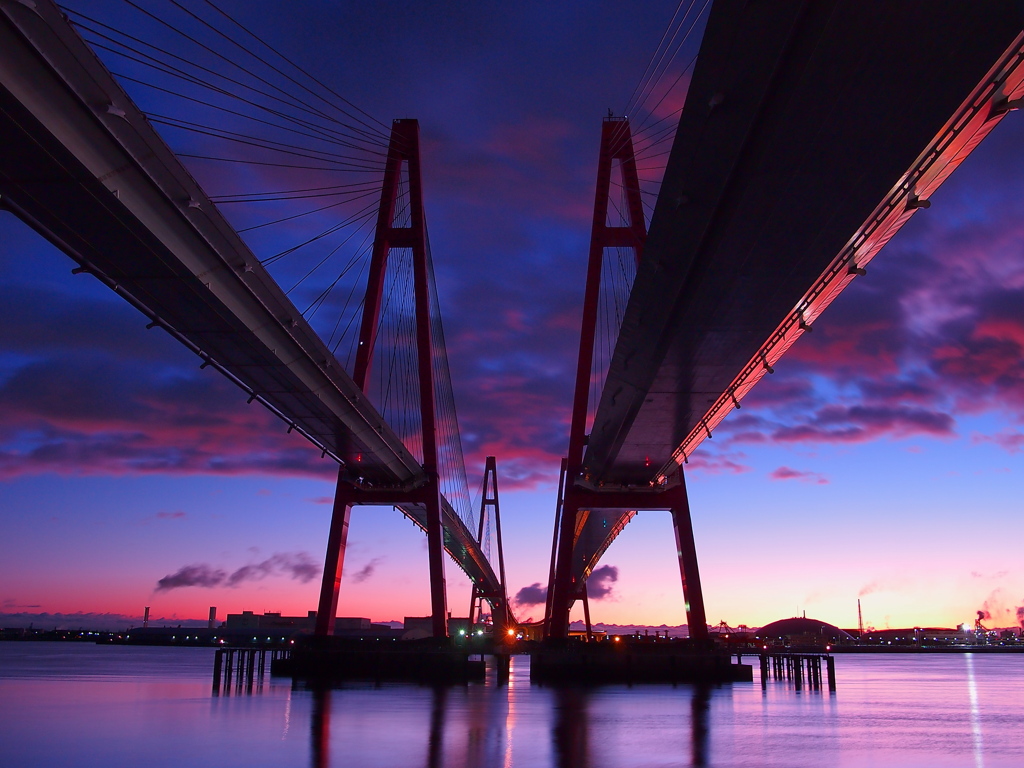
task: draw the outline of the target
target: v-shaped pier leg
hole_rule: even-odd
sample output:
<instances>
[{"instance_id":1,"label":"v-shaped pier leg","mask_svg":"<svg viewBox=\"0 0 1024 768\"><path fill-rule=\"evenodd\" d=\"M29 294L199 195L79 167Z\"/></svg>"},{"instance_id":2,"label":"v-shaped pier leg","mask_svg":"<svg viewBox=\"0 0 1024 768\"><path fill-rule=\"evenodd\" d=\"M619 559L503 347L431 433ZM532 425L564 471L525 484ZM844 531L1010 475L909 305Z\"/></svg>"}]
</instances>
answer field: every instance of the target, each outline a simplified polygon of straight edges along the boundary
<instances>
[{"instance_id":1,"label":"v-shaped pier leg","mask_svg":"<svg viewBox=\"0 0 1024 768\"><path fill-rule=\"evenodd\" d=\"M708 637L706 617L687 493L681 469L679 475L679 485L671 491L674 497L671 511L682 584L688 630L690 638L699 641L706 641Z\"/></svg>"}]
</instances>

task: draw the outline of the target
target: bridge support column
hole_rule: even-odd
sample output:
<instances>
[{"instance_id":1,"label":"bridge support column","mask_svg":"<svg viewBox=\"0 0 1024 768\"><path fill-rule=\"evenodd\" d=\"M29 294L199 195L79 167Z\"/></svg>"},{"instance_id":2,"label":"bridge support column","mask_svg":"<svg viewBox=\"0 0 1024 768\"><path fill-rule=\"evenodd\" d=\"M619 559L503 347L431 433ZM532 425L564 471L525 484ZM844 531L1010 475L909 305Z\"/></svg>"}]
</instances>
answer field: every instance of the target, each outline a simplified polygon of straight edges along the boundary
<instances>
[{"instance_id":1,"label":"bridge support column","mask_svg":"<svg viewBox=\"0 0 1024 768\"><path fill-rule=\"evenodd\" d=\"M662 491L637 489L589 490L578 487L566 488L562 505L553 577L549 584L549 606L546 629L548 638L561 639L568 637L570 609L577 598L585 598L586 585L577 583L578 573L588 574L598 561L600 553L584 551L576 540L579 512L584 509L592 516L600 510L669 510L672 518L681 577L687 625L691 639L700 642L708 640L706 616L685 482L680 469L672 487ZM585 612L589 614L589 607L584 603ZM589 627L589 616L584 616ZM574 556L581 559L573 563Z\"/></svg>"},{"instance_id":2,"label":"bridge support column","mask_svg":"<svg viewBox=\"0 0 1024 768\"><path fill-rule=\"evenodd\" d=\"M584 611L585 629L588 643L593 641L593 636L588 594L586 584L584 584L580 593Z\"/></svg>"},{"instance_id":3,"label":"bridge support column","mask_svg":"<svg viewBox=\"0 0 1024 768\"><path fill-rule=\"evenodd\" d=\"M435 477L426 503L427 523L428 567L430 583L432 621L432 633L435 638L443 638L448 636L446 583L444 569L444 551L443 532L440 497Z\"/></svg>"},{"instance_id":4,"label":"bridge support column","mask_svg":"<svg viewBox=\"0 0 1024 768\"><path fill-rule=\"evenodd\" d=\"M504 564L496 463L496 457L488 456L485 460L485 470L482 482L477 541L483 542L486 531L489 510L494 523L499 567L499 590L497 594L486 592L475 581L472 586L469 616L469 625L471 630L478 605L482 607L482 602L485 598L491 603L493 628L496 638L500 636L503 641L507 632L513 623L513 618L509 609Z\"/></svg>"},{"instance_id":5,"label":"bridge support column","mask_svg":"<svg viewBox=\"0 0 1024 768\"><path fill-rule=\"evenodd\" d=\"M681 469L679 475L679 485L671 491L675 499L671 511L680 570L687 623L690 638L700 642L709 640L704 603L698 567L687 493Z\"/></svg>"},{"instance_id":6,"label":"bridge support column","mask_svg":"<svg viewBox=\"0 0 1024 768\"><path fill-rule=\"evenodd\" d=\"M554 577L549 584L549 614L546 619L546 636L550 639L560 640L568 637L570 612L577 589L573 573L573 556L576 521L579 508L571 500L573 495L568 484L572 478L567 478L567 485L562 503L555 556Z\"/></svg>"},{"instance_id":7,"label":"bridge support column","mask_svg":"<svg viewBox=\"0 0 1024 768\"><path fill-rule=\"evenodd\" d=\"M352 505L342 475L344 468L339 473L329 534L316 621L315 632L316 636L328 636L333 634L343 568Z\"/></svg>"},{"instance_id":8,"label":"bridge support column","mask_svg":"<svg viewBox=\"0 0 1024 768\"><path fill-rule=\"evenodd\" d=\"M583 314L567 457L563 465L560 519L556 524L557 545L553 554L553 576L550 580L546 628L547 637L561 640L568 636L569 612L579 590L573 574L578 564L573 562L577 536L576 523L579 510L591 508L578 500L588 492L576 485L581 480L587 429L589 399L600 296L601 276L605 250L609 248L631 248L638 263L647 236L629 119L610 117L603 122L595 194L595 201L583 309ZM608 217L614 161L618 161L622 187L625 192L628 223L623 226L608 226Z\"/></svg>"},{"instance_id":9,"label":"bridge support column","mask_svg":"<svg viewBox=\"0 0 1024 768\"><path fill-rule=\"evenodd\" d=\"M318 635L331 635L336 611L351 506L356 503L421 505L425 512L422 523L427 535L433 636L440 638L447 637L447 607L444 568L444 530L440 481L438 475L438 443L429 259L423 206L419 146L419 129L417 120L397 120L393 122L386 163L352 381L365 393L369 393L372 366L381 314L385 279L391 248L409 248L412 253L416 352L422 444L422 467L428 481L412 491L375 491L355 478L357 466L343 467L340 474L323 579L316 631ZM408 173L408 224L396 227L395 215L403 165Z\"/></svg>"}]
</instances>

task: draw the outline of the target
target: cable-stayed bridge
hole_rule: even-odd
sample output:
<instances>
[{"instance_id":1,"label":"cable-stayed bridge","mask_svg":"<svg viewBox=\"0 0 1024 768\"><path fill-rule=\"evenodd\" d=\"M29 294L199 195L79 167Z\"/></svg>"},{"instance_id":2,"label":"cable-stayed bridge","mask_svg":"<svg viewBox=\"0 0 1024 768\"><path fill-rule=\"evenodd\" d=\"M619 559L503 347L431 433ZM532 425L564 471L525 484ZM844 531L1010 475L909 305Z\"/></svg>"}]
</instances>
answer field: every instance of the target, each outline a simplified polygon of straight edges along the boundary
<instances>
[{"instance_id":1,"label":"cable-stayed bridge","mask_svg":"<svg viewBox=\"0 0 1024 768\"><path fill-rule=\"evenodd\" d=\"M204 35L186 33L169 18L131 3L157 30L150 42L70 8L67 18L48 0L0 0L0 133L5 149L0 172L1 202L201 358L201 365L215 367L340 464L319 615L324 633L335 610L352 505L395 505L427 532L435 635L445 633L443 550L447 549L472 579L475 591L509 619L505 585L488 558L484 512L498 505L489 468L479 515L469 499L432 272L419 166L418 125L410 119L381 124L305 74L228 16L202 17L175 2ZM582 338L568 454L563 469L548 594L547 633L564 637L573 601L586 598L586 578L638 509L671 509L692 635L706 626L682 464L747 393L907 220L1024 94L1021 85L1022 16L1015 2L842 2L683 2L625 114L603 124ZM672 78L687 94L680 109L652 86L665 61L704 31L700 54ZM232 162L280 185L254 193L248 185L212 196L208 182ZM296 243L283 234L301 217L326 222L319 232ZM183 35L201 57L174 53L162 38ZM666 155L661 185L636 162ZM311 266L286 266L309 246L324 246ZM295 181L344 170L352 181ZM234 158L208 149L219 141L241 149ZM333 271L325 287L310 287L318 270ZM189 107L178 114L159 105L177 100ZM174 152L153 126L181 141ZM246 210L228 222L221 210Z\"/></svg>"},{"instance_id":2,"label":"cable-stayed bridge","mask_svg":"<svg viewBox=\"0 0 1024 768\"><path fill-rule=\"evenodd\" d=\"M300 131L334 149L303 150L282 142L245 136L240 143L274 153L273 167L302 168L316 162L380 176L328 191L291 190L278 198L323 197L363 200L360 218L371 222L370 273L359 325L348 336L356 357L354 368L341 365L335 354L347 334L330 347L265 267L299 246L260 261L152 126L152 121L203 131L203 125L143 113L56 6L47 0L25 3L0 2L0 140L5 148L0 169L0 202L77 262L77 270L95 276L198 355L203 365L217 368L255 400L259 401L339 463L338 488L317 630L329 634L335 615L350 509L355 503L397 506L427 533L435 635L447 634L443 549L466 571L478 593L492 604L496 620L509 621L505 590L487 556L489 526L471 508L438 307L421 192L417 121L399 119L391 127L374 124L344 102L331 113L326 99L275 65L267 65L324 103L298 99L266 81L262 95L273 104L255 119ZM159 66L179 79L233 96L212 78L172 67L165 57ZM100 39L129 48L113 28L87 19L81 21ZM305 113L305 119L286 120L285 107ZM133 52L159 63L151 47ZM339 278L311 306L315 313ZM209 127L236 142L242 134ZM220 203L241 202L244 196L233 195ZM254 202L268 202L269 196L253 195Z\"/></svg>"},{"instance_id":3,"label":"cable-stayed bridge","mask_svg":"<svg viewBox=\"0 0 1024 768\"><path fill-rule=\"evenodd\" d=\"M606 121L603 135L573 419L558 508L547 612L549 635L565 636L571 603L586 598L585 581L607 548L639 509L672 510L691 637L705 636L706 620L682 468L691 454L780 358L915 212L929 206L930 195L1024 96L1024 11L1016 2L863 2L859 0L752 2L716 0L712 3L648 230L644 220L629 120ZM624 246L638 264L614 320L599 319L604 261L621 260ZM677 38L687 35L708 4L690 3L666 36L669 42L651 61L654 72ZM619 173L610 183L613 158Z\"/></svg>"}]
</instances>

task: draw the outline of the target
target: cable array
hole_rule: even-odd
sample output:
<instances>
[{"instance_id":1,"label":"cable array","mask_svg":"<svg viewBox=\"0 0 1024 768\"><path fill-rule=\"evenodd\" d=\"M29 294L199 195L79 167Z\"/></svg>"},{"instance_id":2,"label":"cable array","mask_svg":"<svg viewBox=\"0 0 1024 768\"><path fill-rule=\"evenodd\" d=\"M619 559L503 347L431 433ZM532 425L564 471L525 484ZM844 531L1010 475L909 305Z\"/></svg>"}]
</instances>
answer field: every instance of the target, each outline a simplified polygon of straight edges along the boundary
<instances>
[{"instance_id":1,"label":"cable array","mask_svg":"<svg viewBox=\"0 0 1024 768\"><path fill-rule=\"evenodd\" d=\"M689 76L693 68L711 0L679 0L672 17L622 113L627 116L632 139L639 180L641 204L648 228L651 219L689 85ZM636 259L632 248L617 247L604 249L588 401L588 430L598 409L628 299L636 274ZM610 227L626 227L631 224L626 190L617 160L613 160L606 225ZM624 133L613 137L613 142L624 138Z\"/></svg>"},{"instance_id":2,"label":"cable array","mask_svg":"<svg viewBox=\"0 0 1024 768\"><path fill-rule=\"evenodd\" d=\"M690 77L712 0L680 0L668 24L656 49L622 112L630 119L641 186L641 195L648 224L652 215L688 89Z\"/></svg>"},{"instance_id":3,"label":"cable array","mask_svg":"<svg viewBox=\"0 0 1024 768\"><path fill-rule=\"evenodd\" d=\"M591 373L588 412L588 425L593 423L612 357L636 274L636 257L633 247L614 247L604 249ZM622 177L619 159L613 159L611 173L613 183L610 189L606 226L613 227L627 227L631 224L625 186L619 181Z\"/></svg>"},{"instance_id":4,"label":"cable array","mask_svg":"<svg viewBox=\"0 0 1024 768\"><path fill-rule=\"evenodd\" d=\"M151 2L120 0L116 18L101 18L96 6L79 1L62 9L254 252L317 331L339 355L340 362L350 370L361 303L391 128L343 97L210 0Z\"/></svg>"},{"instance_id":5,"label":"cable array","mask_svg":"<svg viewBox=\"0 0 1024 768\"><path fill-rule=\"evenodd\" d=\"M347 370L353 370L359 338L366 282L392 128L356 106L210 0L119 1L116 17L101 18L94 4L73 0L63 11L155 127ZM423 455L412 249L395 248L388 256L368 393L380 413L420 463ZM472 532L477 527L468 489L449 366L428 243L428 257L440 489ZM392 227L411 227L408 163L403 163Z\"/></svg>"},{"instance_id":6,"label":"cable array","mask_svg":"<svg viewBox=\"0 0 1024 768\"><path fill-rule=\"evenodd\" d=\"M431 328L437 421L438 459L438 471L442 492L471 532L477 531L477 513L469 491L450 368L441 316L433 262L428 237L427 244L427 259L431 314Z\"/></svg>"}]
</instances>

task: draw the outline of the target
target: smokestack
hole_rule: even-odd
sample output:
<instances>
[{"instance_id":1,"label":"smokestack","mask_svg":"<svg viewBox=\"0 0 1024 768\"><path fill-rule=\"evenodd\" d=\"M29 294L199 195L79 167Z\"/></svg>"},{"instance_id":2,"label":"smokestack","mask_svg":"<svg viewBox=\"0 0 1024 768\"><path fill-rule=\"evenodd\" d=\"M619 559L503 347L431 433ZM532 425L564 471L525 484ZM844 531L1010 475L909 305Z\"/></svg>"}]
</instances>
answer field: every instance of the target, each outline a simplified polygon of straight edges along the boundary
<instances>
[{"instance_id":1,"label":"smokestack","mask_svg":"<svg viewBox=\"0 0 1024 768\"><path fill-rule=\"evenodd\" d=\"M147 628L149 623L150 607L146 606L144 610L143 628Z\"/></svg>"},{"instance_id":2,"label":"smokestack","mask_svg":"<svg viewBox=\"0 0 1024 768\"><path fill-rule=\"evenodd\" d=\"M860 639L862 639L864 631L863 621L861 607L861 601L858 597L857 604L858 602L858 624Z\"/></svg>"},{"instance_id":3,"label":"smokestack","mask_svg":"<svg viewBox=\"0 0 1024 768\"><path fill-rule=\"evenodd\" d=\"M216 607L210 607L209 612L209 616L208 629L215 629L216 619Z\"/></svg>"}]
</instances>

